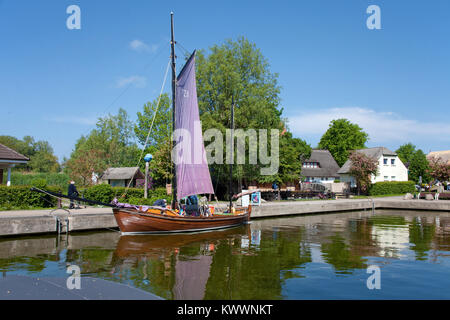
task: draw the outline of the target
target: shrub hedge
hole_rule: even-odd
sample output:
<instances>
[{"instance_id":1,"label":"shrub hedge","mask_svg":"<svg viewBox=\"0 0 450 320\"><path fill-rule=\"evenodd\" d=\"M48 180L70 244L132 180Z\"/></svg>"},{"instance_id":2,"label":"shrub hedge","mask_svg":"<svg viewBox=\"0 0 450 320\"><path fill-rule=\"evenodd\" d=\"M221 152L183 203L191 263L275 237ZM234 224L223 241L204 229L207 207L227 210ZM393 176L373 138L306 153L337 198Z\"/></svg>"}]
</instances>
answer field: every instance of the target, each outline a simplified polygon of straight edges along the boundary
<instances>
[{"instance_id":1,"label":"shrub hedge","mask_svg":"<svg viewBox=\"0 0 450 320\"><path fill-rule=\"evenodd\" d=\"M21 209L42 208L46 208L55 207L57 204L57 199L51 196L36 192L30 190L31 186L13 186L7 187L2 185L0 188L0 210ZM46 186L45 190L53 192L60 193L62 188L56 187L52 187ZM36 187L42 187L41 185Z\"/></svg>"},{"instance_id":2,"label":"shrub hedge","mask_svg":"<svg viewBox=\"0 0 450 320\"><path fill-rule=\"evenodd\" d=\"M394 181L390 182L389 180L384 182L378 182L372 185L369 190L369 195L378 195L399 194L414 193L416 189L415 188L415 181L406 181L400 182Z\"/></svg>"},{"instance_id":3,"label":"shrub hedge","mask_svg":"<svg viewBox=\"0 0 450 320\"><path fill-rule=\"evenodd\" d=\"M101 184L81 189L79 189L80 195L88 199L100 201L106 203L110 203L116 196L120 202L126 202L134 204L152 205L158 199L165 199L170 203L173 197L166 195L166 188L157 188L149 191L148 199L144 199L144 189L129 188L125 197L119 198L125 191L125 187L112 187L106 184ZM57 207L57 199L53 197L40 193L31 191L30 186L0 186L0 210L21 209L42 208ZM45 179L34 179L33 186L53 192L66 194L67 190L62 190L62 187L52 186L47 186Z\"/></svg>"},{"instance_id":4,"label":"shrub hedge","mask_svg":"<svg viewBox=\"0 0 450 320\"><path fill-rule=\"evenodd\" d=\"M124 198L120 197L125 193L126 187L112 187L107 184L101 184L86 188L81 191L82 196L86 198L107 203L111 202L115 197L121 202L126 202L130 203L135 204L143 204L150 205L158 199L165 199L169 202L171 201L172 197L166 194L166 188L158 188L148 191L148 199L144 199L144 189L138 188L129 188Z\"/></svg>"}]
</instances>

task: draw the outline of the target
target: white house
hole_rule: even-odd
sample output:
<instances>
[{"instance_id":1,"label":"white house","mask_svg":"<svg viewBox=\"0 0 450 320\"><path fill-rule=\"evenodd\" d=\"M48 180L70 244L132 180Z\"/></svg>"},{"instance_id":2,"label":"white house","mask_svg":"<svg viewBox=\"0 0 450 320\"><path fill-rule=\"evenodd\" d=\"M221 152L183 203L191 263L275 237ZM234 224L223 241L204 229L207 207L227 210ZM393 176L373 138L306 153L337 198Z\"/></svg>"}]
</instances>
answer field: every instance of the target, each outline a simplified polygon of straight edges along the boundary
<instances>
[{"instance_id":1,"label":"white house","mask_svg":"<svg viewBox=\"0 0 450 320\"><path fill-rule=\"evenodd\" d=\"M383 147L374 147L376 148L371 148L356 150L354 151L362 153L378 161L378 175L372 175L372 183L384 181L408 181L408 170L395 152ZM338 172L341 182L350 182L352 187L356 187L356 182L354 177L349 174L351 166L351 161L347 160Z\"/></svg>"}]
</instances>

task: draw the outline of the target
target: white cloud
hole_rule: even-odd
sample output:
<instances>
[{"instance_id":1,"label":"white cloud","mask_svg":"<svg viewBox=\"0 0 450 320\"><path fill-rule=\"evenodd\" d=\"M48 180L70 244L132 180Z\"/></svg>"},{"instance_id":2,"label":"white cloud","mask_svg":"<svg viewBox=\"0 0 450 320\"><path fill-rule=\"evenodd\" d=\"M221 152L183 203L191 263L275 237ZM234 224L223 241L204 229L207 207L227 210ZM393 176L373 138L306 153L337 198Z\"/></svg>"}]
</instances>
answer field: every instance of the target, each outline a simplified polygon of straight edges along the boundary
<instances>
[{"instance_id":1,"label":"white cloud","mask_svg":"<svg viewBox=\"0 0 450 320\"><path fill-rule=\"evenodd\" d=\"M69 124L86 125L91 126L96 124L97 122L97 117L91 116L93 117L81 117L72 115L69 115L65 116L55 116L45 117L44 120L57 123L65 123Z\"/></svg>"},{"instance_id":2,"label":"white cloud","mask_svg":"<svg viewBox=\"0 0 450 320\"><path fill-rule=\"evenodd\" d=\"M381 112L358 107L347 107L345 108L334 108L317 110L310 112L306 112L296 116L289 117L289 126L291 131L298 136L317 136L319 140L321 135L328 129L330 121L336 119L345 118L359 125L363 130L369 134L369 141L371 145L375 144L380 146L388 144L431 140L443 142L450 142L450 125L446 123L420 121L415 119L409 119L401 115L391 112Z\"/></svg>"},{"instance_id":3,"label":"white cloud","mask_svg":"<svg viewBox=\"0 0 450 320\"><path fill-rule=\"evenodd\" d=\"M133 85L138 88L143 88L146 86L147 82L146 78L142 76L139 76L136 75L132 76L123 78L125 77L123 77L119 78L116 82L116 86L117 88L121 88L129 85Z\"/></svg>"},{"instance_id":4,"label":"white cloud","mask_svg":"<svg viewBox=\"0 0 450 320\"><path fill-rule=\"evenodd\" d=\"M131 49L138 52L155 53L157 50L159 46L156 44L150 44L152 45L147 44L140 40L136 39L132 41L131 41L129 45Z\"/></svg>"}]
</instances>

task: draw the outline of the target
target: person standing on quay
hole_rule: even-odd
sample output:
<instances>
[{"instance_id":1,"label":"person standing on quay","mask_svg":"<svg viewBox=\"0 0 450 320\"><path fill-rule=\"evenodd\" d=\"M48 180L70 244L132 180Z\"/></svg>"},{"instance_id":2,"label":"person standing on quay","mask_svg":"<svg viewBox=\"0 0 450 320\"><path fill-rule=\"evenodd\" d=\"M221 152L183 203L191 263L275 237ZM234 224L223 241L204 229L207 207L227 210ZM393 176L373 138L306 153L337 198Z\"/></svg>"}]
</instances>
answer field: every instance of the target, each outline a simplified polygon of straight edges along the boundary
<instances>
[{"instance_id":1,"label":"person standing on quay","mask_svg":"<svg viewBox=\"0 0 450 320\"><path fill-rule=\"evenodd\" d=\"M79 197L78 196L78 192L76 188L75 183L74 181L70 181L70 183L68 189L68 195L70 199L70 204L69 209L74 209L74 202L73 198Z\"/></svg>"}]
</instances>

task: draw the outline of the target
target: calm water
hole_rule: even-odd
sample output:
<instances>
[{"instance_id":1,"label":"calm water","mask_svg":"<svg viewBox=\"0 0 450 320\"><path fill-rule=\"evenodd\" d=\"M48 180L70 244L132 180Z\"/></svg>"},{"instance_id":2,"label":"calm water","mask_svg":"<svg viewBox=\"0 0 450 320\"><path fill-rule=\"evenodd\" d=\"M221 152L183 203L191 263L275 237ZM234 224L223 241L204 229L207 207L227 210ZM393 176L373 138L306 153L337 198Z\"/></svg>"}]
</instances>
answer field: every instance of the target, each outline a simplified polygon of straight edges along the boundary
<instances>
[{"instance_id":1,"label":"calm water","mask_svg":"<svg viewBox=\"0 0 450 320\"><path fill-rule=\"evenodd\" d=\"M0 271L3 275L18 274L36 277L67 277L66 269L68 265L79 265L83 275L125 283L151 292L167 299L450 299L450 213L412 212L392 212L378 211L374 213L360 212L320 215L254 221L249 225L222 231L177 235L139 236L121 236L116 232L79 233L70 235L4 239L0 239ZM368 290L366 283L371 274L367 273L367 268L374 265L381 269L381 289Z\"/></svg>"}]
</instances>

